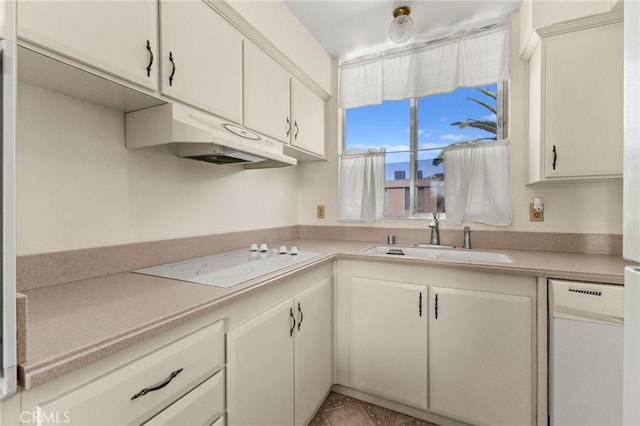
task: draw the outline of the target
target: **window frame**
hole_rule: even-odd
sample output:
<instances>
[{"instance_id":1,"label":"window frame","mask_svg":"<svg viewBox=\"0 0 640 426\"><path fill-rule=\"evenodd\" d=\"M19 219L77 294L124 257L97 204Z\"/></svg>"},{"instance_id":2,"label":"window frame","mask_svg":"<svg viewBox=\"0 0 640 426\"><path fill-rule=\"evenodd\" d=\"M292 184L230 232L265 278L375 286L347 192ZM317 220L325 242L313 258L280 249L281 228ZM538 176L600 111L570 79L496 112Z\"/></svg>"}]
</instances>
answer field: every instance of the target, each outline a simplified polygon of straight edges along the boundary
<instances>
[{"instance_id":1,"label":"window frame","mask_svg":"<svg viewBox=\"0 0 640 426\"><path fill-rule=\"evenodd\" d=\"M409 157L409 186L412 190L409 191L409 204L411 207L411 212L409 216L384 216L382 220L407 220L431 218L431 213L416 213L417 178L417 157L419 151L417 147L418 139L418 102L421 98L409 97L410 103L409 113L410 115L410 135L409 140L410 144ZM496 136L498 140L508 138L508 80L490 84L496 84L497 91L496 96L496 118L497 132ZM346 121L347 109L342 109L342 146L341 153L346 151L347 141ZM446 206L445 211L439 215L439 219L446 219Z\"/></svg>"}]
</instances>

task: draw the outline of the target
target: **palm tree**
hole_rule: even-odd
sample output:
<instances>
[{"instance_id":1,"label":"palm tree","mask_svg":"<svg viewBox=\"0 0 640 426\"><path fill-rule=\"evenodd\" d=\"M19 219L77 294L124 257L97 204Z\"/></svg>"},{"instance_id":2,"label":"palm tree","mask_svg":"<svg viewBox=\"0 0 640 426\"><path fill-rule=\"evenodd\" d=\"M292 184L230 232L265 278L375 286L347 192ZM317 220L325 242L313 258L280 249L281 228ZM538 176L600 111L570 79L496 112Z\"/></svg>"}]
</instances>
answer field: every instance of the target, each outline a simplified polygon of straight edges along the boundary
<instances>
[{"instance_id":1,"label":"palm tree","mask_svg":"<svg viewBox=\"0 0 640 426\"><path fill-rule=\"evenodd\" d=\"M469 127L483 130L494 135L493 137L483 137L459 142L453 145L457 145L470 142L476 142L492 140L497 140L497 120L475 119L467 119L464 121L457 121L450 124L453 126L457 126L462 130ZM497 112L496 107L484 101L471 97L465 98L480 105L487 109L496 117ZM491 91L483 88L475 88L483 94L493 99L494 103L497 102L497 94ZM440 165L444 160L443 150L437 157L433 159L433 165L436 166Z\"/></svg>"}]
</instances>

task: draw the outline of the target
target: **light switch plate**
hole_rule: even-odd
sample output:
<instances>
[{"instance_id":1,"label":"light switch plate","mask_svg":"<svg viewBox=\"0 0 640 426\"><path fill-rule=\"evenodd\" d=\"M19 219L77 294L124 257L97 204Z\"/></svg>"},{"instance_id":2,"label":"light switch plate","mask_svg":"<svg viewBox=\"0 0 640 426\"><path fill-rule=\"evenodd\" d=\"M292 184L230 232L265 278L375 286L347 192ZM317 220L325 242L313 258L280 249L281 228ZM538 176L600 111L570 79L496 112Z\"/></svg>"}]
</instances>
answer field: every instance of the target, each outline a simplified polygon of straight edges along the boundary
<instances>
[{"instance_id":1,"label":"light switch plate","mask_svg":"<svg viewBox=\"0 0 640 426\"><path fill-rule=\"evenodd\" d=\"M320 219L324 219L325 217L325 206L323 205L317 205L317 218Z\"/></svg>"}]
</instances>

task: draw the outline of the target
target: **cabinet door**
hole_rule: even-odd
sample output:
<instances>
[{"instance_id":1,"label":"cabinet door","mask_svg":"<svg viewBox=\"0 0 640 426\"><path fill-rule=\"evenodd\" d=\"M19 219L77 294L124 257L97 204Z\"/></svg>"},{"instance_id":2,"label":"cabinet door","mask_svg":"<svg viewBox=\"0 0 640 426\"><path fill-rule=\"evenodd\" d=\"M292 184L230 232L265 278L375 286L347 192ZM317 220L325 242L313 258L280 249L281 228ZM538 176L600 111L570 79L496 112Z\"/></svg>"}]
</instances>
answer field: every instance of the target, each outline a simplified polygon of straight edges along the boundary
<instances>
[{"instance_id":1,"label":"cabinet door","mask_svg":"<svg viewBox=\"0 0 640 426\"><path fill-rule=\"evenodd\" d=\"M295 334L295 426L301 426L307 425L327 395L333 383L333 340L332 301L333 295L331 278L326 278L294 298L294 307L298 316L298 323Z\"/></svg>"},{"instance_id":2,"label":"cabinet door","mask_svg":"<svg viewBox=\"0 0 640 426\"><path fill-rule=\"evenodd\" d=\"M455 289L430 287L429 349L430 397L430 409L439 413L452 416L476 423L496 425L526 425L532 423L532 359L533 355L532 334L532 300L528 297Z\"/></svg>"},{"instance_id":3,"label":"cabinet door","mask_svg":"<svg viewBox=\"0 0 640 426\"><path fill-rule=\"evenodd\" d=\"M294 412L293 341L293 312L291 299L288 300L261 314L227 334L227 425L292 425Z\"/></svg>"},{"instance_id":4,"label":"cabinet door","mask_svg":"<svg viewBox=\"0 0 640 426\"><path fill-rule=\"evenodd\" d=\"M165 95L238 123L242 122L242 35L207 5L199 0L160 0L161 42L161 79L160 90Z\"/></svg>"},{"instance_id":5,"label":"cabinet door","mask_svg":"<svg viewBox=\"0 0 640 426\"><path fill-rule=\"evenodd\" d=\"M608 176L621 176L623 160L623 37L622 23L617 23L548 37L543 40L545 118L543 122L545 127L545 169L547 177Z\"/></svg>"},{"instance_id":6,"label":"cabinet door","mask_svg":"<svg viewBox=\"0 0 640 426\"><path fill-rule=\"evenodd\" d=\"M324 101L304 85L295 79L291 79L291 104L293 120L293 126L291 130L291 145L317 155L324 158L325 150L325 134Z\"/></svg>"},{"instance_id":7,"label":"cabinet door","mask_svg":"<svg viewBox=\"0 0 640 426\"><path fill-rule=\"evenodd\" d=\"M426 287L410 284L378 280L361 277L352 277L350 285L351 338L350 355L350 382L353 387L381 395L394 400L426 409L427 397L427 312L421 305L422 296L426 297Z\"/></svg>"},{"instance_id":8,"label":"cabinet door","mask_svg":"<svg viewBox=\"0 0 640 426\"><path fill-rule=\"evenodd\" d=\"M157 85L157 73L156 68L158 48L157 37L157 7L155 1L123 1L69 0L57 1L53 0L33 1L17 1L18 27L17 31L20 38L59 54L70 58L149 89L155 89ZM147 69L151 62L151 54L155 57L149 73Z\"/></svg>"},{"instance_id":9,"label":"cabinet door","mask_svg":"<svg viewBox=\"0 0 640 426\"><path fill-rule=\"evenodd\" d=\"M288 142L291 128L290 103L290 77L288 72L279 64L253 43L244 42L244 126L286 143Z\"/></svg>"}]
</instances>

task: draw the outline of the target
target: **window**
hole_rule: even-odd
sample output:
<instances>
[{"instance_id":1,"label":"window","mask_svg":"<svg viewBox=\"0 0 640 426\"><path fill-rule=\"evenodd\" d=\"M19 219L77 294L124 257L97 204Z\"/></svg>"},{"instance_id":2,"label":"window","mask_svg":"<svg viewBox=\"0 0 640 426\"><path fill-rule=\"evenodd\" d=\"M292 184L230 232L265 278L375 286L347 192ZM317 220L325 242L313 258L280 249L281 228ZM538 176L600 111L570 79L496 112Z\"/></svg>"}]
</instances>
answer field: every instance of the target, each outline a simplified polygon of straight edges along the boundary
<instances>
[{"instance_id":1,"label":"window","mask_svg":"<svg viewBox=\"0 0 640 426\"><path fill-rule=\"evenodd\" d=\"M345 110L344 150L367 150L371 148L386 148L384 216L389 218L408 217L419 217L437 211L443 214L446 210L444 198L444 166L441 155L443 148L452 144L471 141L488 141L505 138L506 83L501 83L475 88L459 88L453 92L397 101L386 101L381 104Z\"/></svg>"}]
</instances>

